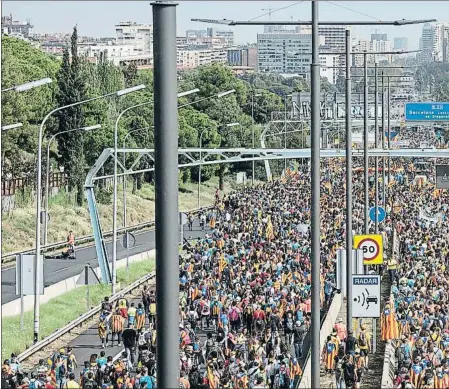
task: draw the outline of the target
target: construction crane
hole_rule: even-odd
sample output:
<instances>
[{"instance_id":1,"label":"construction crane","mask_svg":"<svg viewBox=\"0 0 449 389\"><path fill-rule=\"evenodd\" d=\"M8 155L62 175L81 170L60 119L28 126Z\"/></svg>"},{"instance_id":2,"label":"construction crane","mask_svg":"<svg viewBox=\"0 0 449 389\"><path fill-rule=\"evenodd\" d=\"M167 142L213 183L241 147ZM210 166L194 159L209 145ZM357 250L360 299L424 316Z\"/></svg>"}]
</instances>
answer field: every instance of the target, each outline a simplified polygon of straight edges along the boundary
<instances>
[{"instance_id":1,"label":"construction crane","mask_svg":"<svg viewBox=\"0 0 449 389\"><path fill-rule=\"evenodd\" d=\"M271 21L271 17L272 11L275 11L275 9L272 9L271 6L268 6L268 9L260 9L263 11L268 11L269 19L269 21Z\"/></svg>"}]
</instances>

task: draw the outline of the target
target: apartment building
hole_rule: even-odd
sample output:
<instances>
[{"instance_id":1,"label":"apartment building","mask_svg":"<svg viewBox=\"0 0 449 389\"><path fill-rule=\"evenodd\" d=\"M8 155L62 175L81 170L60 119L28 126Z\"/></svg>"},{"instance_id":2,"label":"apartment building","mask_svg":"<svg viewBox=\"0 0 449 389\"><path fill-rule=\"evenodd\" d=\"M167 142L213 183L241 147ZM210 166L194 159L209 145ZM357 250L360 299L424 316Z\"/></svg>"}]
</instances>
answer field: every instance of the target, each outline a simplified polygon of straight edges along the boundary
<instances>
[{"instance_id":1,"label":"apartment building","mask_svg":"<svg viewBox=\"0 0 449 389\"><path fill-rule=\"evenodd\" d=\"M2 28L2 33L10 35L24 36L22 37L27 38L31 37L33 26L30 20L24 21L18 21L13 19L13 15L11 14L6 16L2 16L1 26Z\"/></svg>"},{"instance_id":2,"label":"apartment building","mask_svg":"<svg viewBox=\"0 0 449 389\"><path fill-rule=\"evenodd\" d=\"M257 34L257 63L258 71L271 73L296 74L309 79L311 56L311 34L294 32L284 33L279 33ZM320 44L324 44L324 37L320 37Z\"/></svg>"}]
</instances>

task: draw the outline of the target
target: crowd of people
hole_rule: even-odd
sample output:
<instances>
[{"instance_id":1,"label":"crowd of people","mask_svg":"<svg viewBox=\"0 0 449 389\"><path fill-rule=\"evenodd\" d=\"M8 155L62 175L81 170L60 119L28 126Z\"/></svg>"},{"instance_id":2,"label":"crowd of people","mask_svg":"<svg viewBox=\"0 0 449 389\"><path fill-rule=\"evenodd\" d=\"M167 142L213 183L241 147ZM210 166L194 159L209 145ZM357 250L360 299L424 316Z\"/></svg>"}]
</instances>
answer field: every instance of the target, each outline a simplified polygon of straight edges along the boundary
<instances>
[{"instance_id":1,"label":"crowd of people","mask_svg":"<svg viewBox=\"0 0 449 389\"><path fill-rule=\"evenodd\" d=\"M216 204L211 210L199 215L200 229L206 230L203 238L187 241L180 256L179 295L180 388L220 388L295 388L301 378L303 365L307 358L311 308L310 239L310 170L306 164L299 168L292 166L281 180L246 188L230 194L216 197ZM379 232L385 235L385 246L394 225L402 243L399 258L400 266L391 265L389 269L393 283L391 300L387 302L383 311L383 340L400 338L398 350L400 366L396 384L405 387L427 388L429 371L434 382L444 382L439 388L449 387L449 303L445 285L449 282L448 255L449 251L448 196L427 186L409 185L401 181L402 188L390 192L387 218ZM45 388L157 388L157 374L155 358L157 336L155 291L147 285L138 300L128 301L122 296L114 305L105 298L98 324L99 342L104 349L85 363L80 376L75 376L77 362L72 350L59 350L48 362L43 360L31 375L24 374L14 356L4 362L2 370L2 387ZM345 190L343 161L327 160L323 165L321 200L321 308L324 312L331 302L335 287L335 251L344 245L345 233L344 213ZM327 339L322 359L327 371L335 375L338 388L358 387L363 373L367 368L371 344L370 333L363 325L356 335L339 320L334 331ZM363 185L356 175L354 183L353 233L360 233L363 226ZM115 342L126 350L116 361L107 352ZM406 166L405 161L397 160L394 166ZM189 228L194 229L193 217L189 217Z\"/></svg>"},{"instance_id":2,"label":"crowd of people","mask_svg":"<svg viewBox=\"0 0 449 389\"><path fill-rule=\"evenodd\" d=\"M411 185L407 190L394 192L394 201L401 206L395 216L395 227L399 242L397 266L392 271L392 289L391 296L385 307L383 315L385 326L382 333L383 340L392 340L395 346L398 363L398 373L395 380L396 387L421 389L428 388L449 388L449 297L448 293L449 277L448 263L449 259L449 196L447 191L435 190L433 183L423 183L419 185ZM431 182L433 174L429 177Z\"/></svg>"}]
</instances>

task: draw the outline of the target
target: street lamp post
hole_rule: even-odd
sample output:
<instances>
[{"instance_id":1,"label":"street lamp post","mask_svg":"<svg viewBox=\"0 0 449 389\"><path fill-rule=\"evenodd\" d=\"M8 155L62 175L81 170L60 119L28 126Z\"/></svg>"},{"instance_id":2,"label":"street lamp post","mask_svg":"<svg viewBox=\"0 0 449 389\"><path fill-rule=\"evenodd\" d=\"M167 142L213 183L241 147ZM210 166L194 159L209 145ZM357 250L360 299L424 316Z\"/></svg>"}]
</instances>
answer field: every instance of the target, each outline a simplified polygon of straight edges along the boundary
<instances>
[{"instance_id":1,"label":"street lamp post","mask_svg":"<svg viewBox=\"0 0 449 389\"><path fill-rule=\"evenodd\" d=\"M375 107L374 111L375 119L375 149L378 150L378 62L376 59L375 64ZM377 155L375 158L375 234L378 234L378 202L379 198L378 191L378 173L379 163Z\"/></svg>"},{"instance_id":2,"label":"street lamp post","mask_svg":"<svg viewBox=\"0 0 449 389\"><path fill-rule=\"evenodd\" d=\"M351 57L350 50L351 44L350 29L346 29L345 41L346 47L346 84L345 99L346 113L345 117L346 137L346 260L347 308L347 329L352 330L352 290L350 286L352 281L352 248L353 244L352 239L352 211L353 207L352 198L352 192L353 188L352 181L352 141L351 102L352 98L351 81Z\"/></svg>"},{"instance_id":3,"label":"street lamp post","mask_svg":"<svg viewBox=\"0 0 449 389\"><path fill-rule=\"evenodd\" d=\"M391 146L390 139L391 135L390 133L391 129L390 114L390 78L391 77L387 76L387 143L387 147L389 151ZM387 192L389 195L390 191L390 186L391 164L391 159L389 154L388 157L388 174L387 179L388 185Z\"/></svg>"},{"instance_id":4,"label":"street lamp post","mask_svg":"<svg viewBox=\"0 0 449 389\"><path fill-rule=\"evenodd\" d=\"M123 227L126 228L127 222L127 218L126 197L126 175L123 175ZM146 130L149 130L149 127L143 127L145 128L140 128L129 131L125 136L123 142L123 149L127 148L126 147L126 141L128 137L129 136L134 133ZM126 155L124 152L123 157L123 166L125 169L126 159Z\"/></svg>"},{"instance_id":5,"label":"street lamp post","mask_svg":"<svg viewBox=\"0 0 449 389\"><path fill-rule=\"evenodd\" d=\"M198 186L198 209L202 208L201 207L200 197L200 193L202 174L202 139L203 135L207 130L208 129L204 129L201 133L200 135L199 142L199 149L200 147L199 158L200 163L199 166ZM230 123L225 126L227 127L231 127L236 126L241 124L239 123Z\"/></svg>"},{"instance_id":6,"label":"street lamp post","mask_svg":"<svg viewBox=\"0 0 449 389\"><path fill-rule=\"evenodd\" d=\"M37 162L36 193L36 237L35 235L36 246L35 277L34 283L35 281L34 320L34 342L38 342L39 334L40 298L40 281L39 273L41 259L40 257L41 247L40 226L39 221L41 212L42 190L42 145L43 131L45 123L52 114L59 111L103 98L111 97L114 96L119 97L146 87L143 84L135 87L125 89L100 96L77 102L56 108L47 114L43 120L40 126L38 137Z\"/></svg>"},{"instance_id":7,"label":"street lamp post","mask_svg":"<svg viewBox=\"0 0 449 389\"><path fill-rule=\"evenodd\" d=\"M23 84L3 89L1 92L13 91L18 92L22 92L51 83L53 79L49 78L45 78L39 80L33 81ZM17 128L22 126L22 123L16 123L18 124L9 125L2 127L2 131ZM2 173L3 161L0 164L0 177L2 177ZM1 139L0 135L0 159L2 155ZM1 258L2 249L0 246L0 256ZM2 234L0 228L0 242Z\"/></svg>"},{"instance_id":8,"label":"street lamp post","mask_svg":"<svg viewBox=\"0 0 449 389\"><path fill-rule=\"evenodd\" d=\"M115 123L114 132L114 152L113 195L113 242L112 273L112 282L111 286L112 294L115 294L116 290L116 272L117 250L117 201L118 179L117 180L118 168L118 124L121 118L124 114L130 110L146 105L153 103L153 101L147 101L147 102L134 105L123 110L118 116ZM195 89L184 92L177 93L178 98L186 96L195 93L199 91L199 89Z\"/></svg>"},{"instance_id":9,"label":"street lamp post","mask_svg":"<svg viewBox=\"0 0 449 389\"><path fill-rule=\"evenodd\" d=\"M312 361L311 374L312 378L311 385L314 388L320 388L320 288L320 183L320 73L319 50L318 11L318 1L314 0L312 3L312 50L311 73L311 277L312 283L311 298L312 304L311 329L311 345L312 350L311 355Z\"/></svg>"},{"instance_id":10,"label":"street lamp post","mask_svg":"<svg viewBox=\"0 0 449 389\"><path fill-rule=\"evenodd\" d=\"M365 50L364 55L364 228L365 234L369 233L368 229L369 221L369 187L368 189L369 181L368 183L369 175L369 165L368 144L369 140L368 135L369 134L368 127L368 81L367 58L367 53ZM352 250L352 246L347 248L348 250ZM350 266L348 269L352 269ZM347 299L352 302L352 300Z\"/></svg>"},{"instance_id":11,"label":"street lamp post","mask_svg":"<svg viewBox=\"0 0 449 389\"><path fill-rule=\"evenodd\" d=\"M381 97L382 111L382 138L381 136L382 142L382 149L385 150L385 97L384 74L383 70L381 75L382 93ZM382 197L383 207L385 210L386 200L386 190L385 163L385 158L383 155L382 160Z\"/></svg>"},{"instance_id":12,"label":"street lamp post","mask_svg":"<svg viewBox=\"0 0 449 389\"><path fill-rule=\"evenodd\" d=\"M101 128L101 124L97 124L97 125L79 128L62 131L55 134L50 138L47 145L47 149L46 184L46 189L44 211L43 223L44 225L44 237L43 241L44 245L48 243L48 223L49 201L49 188L50 166L50 148L51 144L55 137L62 134L71 132L76 131L88 131L97 129Z\"/></svg>"},{"instance_id":13,"label":"street lamp post","mask_svg":"<svg viewBox=\"0 0 449 389\"><path fill-rule=\"evenodd\" d=\"M255 140L254 127L255 123L254 116L254 97L259 97L262 95L260 94L255 94L253 90L251 103L252 121L252 147L254 150L255 146ZM255 160L253 159L252 163L252 186L254 186L255 182ZM253 158L256 156L253 153Z\"/></svg>"}]
</instances>

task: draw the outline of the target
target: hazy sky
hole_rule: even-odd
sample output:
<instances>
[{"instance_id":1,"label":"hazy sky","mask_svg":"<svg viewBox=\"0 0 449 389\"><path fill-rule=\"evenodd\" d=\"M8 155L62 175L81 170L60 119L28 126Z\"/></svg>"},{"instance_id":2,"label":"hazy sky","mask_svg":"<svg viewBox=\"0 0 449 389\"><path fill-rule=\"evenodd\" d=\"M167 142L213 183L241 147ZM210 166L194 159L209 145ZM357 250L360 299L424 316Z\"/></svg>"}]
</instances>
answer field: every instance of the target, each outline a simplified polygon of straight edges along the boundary
<instances>
[{"instance_id":1,"label":"hazy sky","mask_svg":"<svg viewBox=\"0 0 449 389\"><path fill-rule=\"evenodd\" d=\"M20 1L2 0L2 15L12 13L15 20L31 19L35 32L70 32L73 26L77 23L79 35L99 37L104 36L115 37L114 25L121 21L132 21L152 24L150 1ZM193 18L248 20L254 18L261 21L269 19L267 12L261 9L282 9L272 13L271 20L310 20L311 10L309 1L294 2L290 1L178 1L177 14L177 25L178 35L184 35L186 29L203 29L212 25L189 21ZM446 22L438 17L449 19L449 2L440 1L320 1L320 20L346 20L350 21L361 20L430 19L434 18L441 22ZM417 49L422 25L400 27L387 27L377 26L379 32L386 32L391 41L396 37L408 37L410 49ZM241 26L231 27L215 25L215 27L234 30L236 43L256 42L257 33L263 32L263 26ZM365 27L354 27L352 35L367 38L375 31L376 25Z\"/></svg>"}]
</instances>

